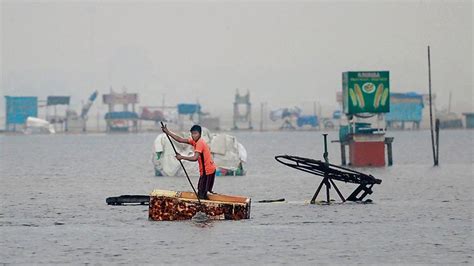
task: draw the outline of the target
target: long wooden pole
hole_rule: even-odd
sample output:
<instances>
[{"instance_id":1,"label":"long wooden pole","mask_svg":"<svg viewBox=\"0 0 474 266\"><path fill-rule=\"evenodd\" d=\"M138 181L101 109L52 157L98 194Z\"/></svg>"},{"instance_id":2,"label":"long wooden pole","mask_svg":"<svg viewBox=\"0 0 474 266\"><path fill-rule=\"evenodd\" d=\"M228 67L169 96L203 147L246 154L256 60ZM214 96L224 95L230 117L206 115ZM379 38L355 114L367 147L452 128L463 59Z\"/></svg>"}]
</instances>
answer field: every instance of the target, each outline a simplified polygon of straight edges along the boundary
<instances>
[{"instance_id":1,"label":"long wooden pole","mask_svg":"<svg viewBox=\"0 0 474 266\"><path fill-rule=\"evenodd\" d=\"M430 117L430 128L431 134L432 148L434 164L436 166L438 165L437 158L436 159L435 142L434 138L433 125L432 106L432 102L431 75L431 70L430 51L430 46L428 46L428 68L429 88L429 97Z\"/></svg>"},{"instance_id":2,"label":"long wooden pole","mask_svg":"<svg viewBox=\"0 0 474 266\"><path fill-rule=\"evenodd\" d=\"M196 191L193 185L185 168L181 160L177 160L179 161L182 168L186 176L188 181L192 188L195 194L200 205L201 205L201 202L197 192ZM178 154L176 149L169 135L167 134L166 134L169 140L176 155ZM164 128L164 125L162 121L161 124Z\"/></svg>"}]
</instances>

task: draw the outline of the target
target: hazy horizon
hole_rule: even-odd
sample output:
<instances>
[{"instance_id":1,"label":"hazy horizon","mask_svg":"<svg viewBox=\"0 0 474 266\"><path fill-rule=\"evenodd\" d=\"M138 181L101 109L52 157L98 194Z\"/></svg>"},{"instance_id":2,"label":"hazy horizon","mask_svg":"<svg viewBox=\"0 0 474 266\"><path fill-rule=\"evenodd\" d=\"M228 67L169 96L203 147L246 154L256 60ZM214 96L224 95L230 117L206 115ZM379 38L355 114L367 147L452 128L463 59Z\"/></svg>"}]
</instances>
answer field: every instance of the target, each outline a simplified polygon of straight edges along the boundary
<instances>
[{"instance_id":1,"label":"hazy horizon","mask_svg":"<svg viewBox=\"0 0 474 266\"><path fill-rule=\"evenodd\" d=\"M437 108L447 108L449 92L452 92L452 110L456 112L473 112L472 53L472 14L473 6L471 1L411 1L397 2L361 1L341 2L321 1L299 2L140 2L34 2L1 1L1 95L22 96L37 96L44 100L49 95L70 95L72 108L79 110L81 101L85 100L93 90L108 94L110 86L120 92L124 86L128 92L139 92L140 105L161 105L164 94L168 105L174 105L180 102L200 102L212 115L230 115L236 89L251 92L255 121L260 102L268 102L271 108L308 104L315 101L322 105L323 113L329 113L337 108L336 92L341 89L341 72L353 70L390 70L392 92L428 93L427 60L427 45L431 46L433 91L437 96ZM100 97L90 112L105 110ZM5 115L5 104L3 96L0 105L0 118Z\"/></svg>"}]
</instances>

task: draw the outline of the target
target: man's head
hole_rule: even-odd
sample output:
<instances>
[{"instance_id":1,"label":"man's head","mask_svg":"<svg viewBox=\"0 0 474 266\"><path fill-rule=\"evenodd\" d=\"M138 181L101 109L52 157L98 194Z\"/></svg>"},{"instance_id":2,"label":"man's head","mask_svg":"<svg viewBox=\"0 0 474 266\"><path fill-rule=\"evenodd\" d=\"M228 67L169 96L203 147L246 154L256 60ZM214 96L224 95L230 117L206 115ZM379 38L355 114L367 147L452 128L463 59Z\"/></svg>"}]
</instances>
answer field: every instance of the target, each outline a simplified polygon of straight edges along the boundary
<instances>
[{"instance_id":1,"label":"man's head","mask_svg":"<svg viewBox=\"0 0 474 266\"><path fill-rule=\"evenodd\" d=\"M191 134L193 140L195 141L199 140L200 136L201 138L201 133L202 131L201 126L197 125L193 125L195 126L192 126L190 130Z\"/></svg>"}]
</instances>

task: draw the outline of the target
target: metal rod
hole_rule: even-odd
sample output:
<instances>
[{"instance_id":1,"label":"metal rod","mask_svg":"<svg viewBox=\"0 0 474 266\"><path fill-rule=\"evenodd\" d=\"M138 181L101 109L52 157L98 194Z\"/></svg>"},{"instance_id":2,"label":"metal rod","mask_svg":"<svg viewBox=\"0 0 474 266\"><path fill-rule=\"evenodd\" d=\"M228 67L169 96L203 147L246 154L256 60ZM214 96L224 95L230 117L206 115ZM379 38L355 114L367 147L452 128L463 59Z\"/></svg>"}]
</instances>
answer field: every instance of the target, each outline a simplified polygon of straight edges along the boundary
<instances>
[{"instance_id":1,"label":"metal rod","mask_svg":"<svg viewBox=\"0 0 474 266\"><path fill-rule=\"evenodd\" d=\"M388 162L388 166L392 166L393 164L392 149L392 144L391 142L386 144L387 146L387 152Z\"/></svg>"},{"instance_id":2,"label":"metal rod","mask_svg":"<svg viewBox=\"0 0 474 266\"><path fill-rule=\"evenodd\" d=\"M345 202L346 201L342 194L339 190L338 188L332 179L329 179L329 180L335 189L337 193L343 202Z\"/></svg>"},{"instance_id":3,"label":"metal rod","mask_svg":"<svg viewBox=\"0 0 474 266\"><path fill-rule=\"evenodd\" d=\"M324 182L324 178L318 187L310 202L311 204L315 204L315 201L320 191L320 189L321 189Z\"/></svg>"},{"instance_id":4,"label":"metal rod","mask_svg":"<svg viewBox=\"0 0 474 266\"><path fill-rule=\"evenodd\" d=\"M327 195L326 196L327 200L327 204L330 204L330 191L329 193L330 187L329 178L326 177L325 179L326 181L325 183L326 187L326 191Z\"/></svg>"},{"instance_id":5,"label":"metal rod","mask_svg":"<svg viewBox=\"0 0 474 266\"><path fill-rule=\"evenodd\" d=\"M199 203L200 205L201 203L201 202L199 198L198 194L195 189L192 183L184 166L181 160L177 160L179 161L182 168L183 169L188 181L192 188L196 196ZM178 154L176 149L169 135L167 133L166 135L169 140L176 155ZM161 124L164 128L164 125L162 121Z\"/></svg>"},{"instance_id":6,"label":"metal rod","mask_svg":"<svg viewBox=\"0 0 474 266\"><path fill-rule=\"evenodd\" d=\"M326 163L328 164L329 162L328 158L327 143L327 135L329 134L323 134L324 138L324 151L323 158L324 158Z\"/></svg>"},{"instance_id":7,"label":"metal rod","mask_svg":"<svg viewBox=\"0 0 474 266\"><path fill-rule=\"evenodd\" d=\"M327 135L329 134L323 134L324 140L324 152L323 156L325 161L325 174L324 172L325 179L324 177L326 187L327 199L327 204L330 204L330 193L329 191L331 186L329 176L328 178L329 163L327 145Z\"/></svg>"}]
</instances>

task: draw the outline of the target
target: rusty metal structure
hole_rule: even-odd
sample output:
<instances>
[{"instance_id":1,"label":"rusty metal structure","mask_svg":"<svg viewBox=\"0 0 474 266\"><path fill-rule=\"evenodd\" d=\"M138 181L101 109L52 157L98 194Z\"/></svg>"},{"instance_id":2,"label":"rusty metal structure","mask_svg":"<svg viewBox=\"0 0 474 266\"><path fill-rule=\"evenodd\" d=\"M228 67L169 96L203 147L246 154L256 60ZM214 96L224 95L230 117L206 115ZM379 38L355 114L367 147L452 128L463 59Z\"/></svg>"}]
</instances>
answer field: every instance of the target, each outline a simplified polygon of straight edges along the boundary
<instances>
[{"instance_id":1,"label":"rusty metal structure","mask_svg":"<svg viewBox=\"0 0 474 266\"><path fill-rule=\"evenodd\" d=\"M191 220L194 215L199 211L203 212L212 220L234 220L249 219L250 215L251 199L246 197L222 195L220 194L209 194L208 196L209 200L201 200L199 203L194 192L182 192L162 190L155 190L150 194L149 209L149 220L158 221Z\"/></svg>"}]
</instances>

